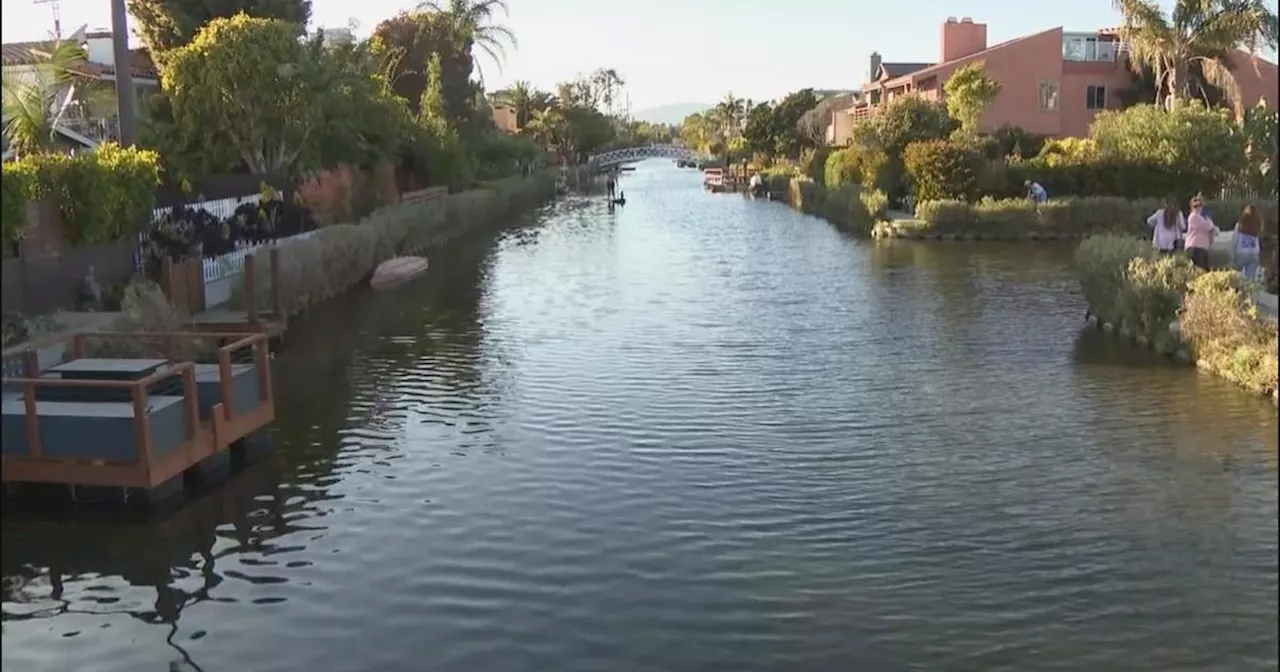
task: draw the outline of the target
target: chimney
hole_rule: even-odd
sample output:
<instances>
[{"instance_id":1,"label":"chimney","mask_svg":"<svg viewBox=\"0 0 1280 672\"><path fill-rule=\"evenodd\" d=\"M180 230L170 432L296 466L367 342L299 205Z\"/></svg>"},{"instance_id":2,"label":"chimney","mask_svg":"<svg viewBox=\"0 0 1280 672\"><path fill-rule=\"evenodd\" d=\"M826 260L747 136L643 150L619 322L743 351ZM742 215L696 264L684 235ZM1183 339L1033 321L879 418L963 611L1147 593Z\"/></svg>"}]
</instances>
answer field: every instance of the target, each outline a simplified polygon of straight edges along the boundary
<instances>
[{"instance_id":1,"label":"chimney","mask_svg":"<svg viewBox=\"0 0 1280 672\"><path fill-rule=\"evenodd\" d=\"M872 52L870 56L868 82L875 82L882 62L882 58L879 52Z\"/></svg>"},{"instance_id":2,"label":"chimney","mask_svg":"<svg viewBox=\"0 0 1280 672\"><path fill-rule=\"evenodd\" d=\"M942 27L940 62L947 62L977 53L987 48L987 25L982 23L975 23L968 16L957 22L954 17L949 17Z\"/></svg>"}]
</instances>

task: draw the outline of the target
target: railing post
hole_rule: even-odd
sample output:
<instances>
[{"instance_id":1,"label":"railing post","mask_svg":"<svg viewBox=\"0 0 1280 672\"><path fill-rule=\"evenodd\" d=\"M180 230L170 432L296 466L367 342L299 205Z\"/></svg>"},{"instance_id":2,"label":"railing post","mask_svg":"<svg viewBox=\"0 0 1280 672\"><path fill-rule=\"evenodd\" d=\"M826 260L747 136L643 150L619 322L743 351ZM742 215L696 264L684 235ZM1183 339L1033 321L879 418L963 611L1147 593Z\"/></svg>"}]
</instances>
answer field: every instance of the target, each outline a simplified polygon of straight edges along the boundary
<instances>
[{"instance_id":1,"label":"railing post","mask_svg":"<svg viewBox=\"0 0 1280 672\"><path fill-rule=\"evenodd\" d=\"M138 452L137 458L149 471L152 455L152 449L146 399L146 390L144 385L140 383L132 386L131 391L135 433Z\"/></svg>"},{"instance_id":2,"label":"railing post","mask_svg":"<svg viewBox=\"0 0 1280 672\"><path fill-rule=\"evenodd\" d=\"M247 319L248 323L256 325L258 321L258 300L256 282L256 274L255 253L250 253L245 258L243 292L245 296Z\"/></svg>"},{"instance_id":3,"label":"railing post","mask_svg":"<svg viewBox=\"0 0 1280 672\"><path fill-rule=\"evenodd\" d=\"M271 277L271 304L272 310L276 319L284 319L283 304L283 292L280 282L279 249L273 245L269 252L269 266Z\"/></svg>"}]
</instances>

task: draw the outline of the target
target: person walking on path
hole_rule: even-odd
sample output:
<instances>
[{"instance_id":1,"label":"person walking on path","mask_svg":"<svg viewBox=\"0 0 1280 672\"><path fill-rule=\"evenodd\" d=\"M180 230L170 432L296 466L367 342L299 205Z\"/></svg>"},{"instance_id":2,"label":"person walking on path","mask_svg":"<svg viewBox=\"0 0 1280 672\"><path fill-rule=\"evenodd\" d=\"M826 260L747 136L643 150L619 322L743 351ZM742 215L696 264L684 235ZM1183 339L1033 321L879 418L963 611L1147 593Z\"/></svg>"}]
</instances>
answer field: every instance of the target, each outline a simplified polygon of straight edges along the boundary
<instances>
[{"instance_id":1,"label":"person walking on path","mask_svg":"<svg viewBox=\"0 0 1280 672\"><path fill-rule=\"evenodd\" d=\"M1263 231L1263 223L1254 205L1249 204L1244 209L1236 225L1234 237L1232 258L1234 266L1241 272L1247 281L1256 281L1261 255L1260 241Z\"/></svg>"},{"instance_id":2,"label":"person walking on path","mask_svg":"<svg viewBox=\"0 0 1280 672\"><path fill-rule=\"evenodd\" d=\"M1209 251L1215 238L1220 230L1204 212L1204 200L1202 195L1197 194L1191 201L1191 213L1187 220L1188 227L1185 242L1188 257L1194 265L1203 270L1209 270Z\"/></svg>"},{"instance_id":3,"label":"person walking on path","mask_svg":"<svg viewBox=\"0 0 1280 672\"><path fill-rule=\"evenodd\" d=\"M1169 199L1165 206L1153 213L1147 220L1148 225L1153 229L1153 246L1163 255L1173 254L1182 248L1184 235L1187 228L1187 221L1174 199Z\"/></svg>"}]
</instances>

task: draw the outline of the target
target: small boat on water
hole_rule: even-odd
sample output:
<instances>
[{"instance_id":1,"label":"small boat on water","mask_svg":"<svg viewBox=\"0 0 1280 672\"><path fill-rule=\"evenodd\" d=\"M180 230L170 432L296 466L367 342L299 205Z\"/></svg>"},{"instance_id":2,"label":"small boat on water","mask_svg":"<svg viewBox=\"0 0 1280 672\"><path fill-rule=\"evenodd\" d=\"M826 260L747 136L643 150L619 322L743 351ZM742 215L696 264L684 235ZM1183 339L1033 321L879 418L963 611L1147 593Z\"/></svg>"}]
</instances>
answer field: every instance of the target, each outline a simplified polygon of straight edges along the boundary
<instances>
[{"instance_id":1,"label":"small boat on water","mask_svg":"<svg viewBox=\"0 0 1280 672\"><path fill-rule=\"evenodd\" d=\"M404 256L390 259L379 264L375 270L370 280L370 286L374 289L380 290L398 286L416 278L425 273L428 267L427 258L415 256Z\"/></svg>"}]
</instances>

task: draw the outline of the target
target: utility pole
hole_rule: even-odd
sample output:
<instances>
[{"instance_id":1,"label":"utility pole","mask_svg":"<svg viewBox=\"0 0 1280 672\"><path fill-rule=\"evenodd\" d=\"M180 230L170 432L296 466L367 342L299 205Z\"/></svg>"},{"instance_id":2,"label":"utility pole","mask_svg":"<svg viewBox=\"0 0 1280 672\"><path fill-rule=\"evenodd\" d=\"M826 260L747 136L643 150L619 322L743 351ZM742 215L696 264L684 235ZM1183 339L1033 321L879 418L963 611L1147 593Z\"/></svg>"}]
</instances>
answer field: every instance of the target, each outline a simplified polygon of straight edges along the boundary
<instances>
[{"instance_id":1,"label":"utility pole","mask_svg":"<svg viewBox=\"0 0 1280 672\"><path fill-rule=\"evenodd\" d=\"M119 130L119 143L123 146L133 145L136 140L136 93L132 78L132 61L128 45L128 30L125 0L111 0L113 50L117 104L117 118Z\"/></svg>"},{"instance_id":2,"label":"utility pole","mask_svg":"<svg viewBox=\"0 0 1280 672\"><path fill-rule=\"evenodd\" d=\"M60 13L59 0L33 0L33 4L38 5L49 4L51 7L53 17L54 31L53 31L55 39L60 41L62 37L60 19Z\"/></svg>"}]
</instances>

